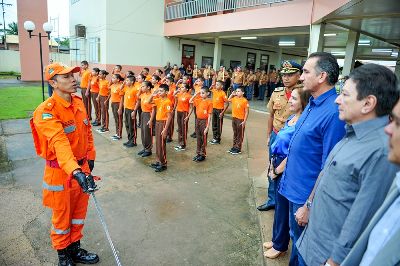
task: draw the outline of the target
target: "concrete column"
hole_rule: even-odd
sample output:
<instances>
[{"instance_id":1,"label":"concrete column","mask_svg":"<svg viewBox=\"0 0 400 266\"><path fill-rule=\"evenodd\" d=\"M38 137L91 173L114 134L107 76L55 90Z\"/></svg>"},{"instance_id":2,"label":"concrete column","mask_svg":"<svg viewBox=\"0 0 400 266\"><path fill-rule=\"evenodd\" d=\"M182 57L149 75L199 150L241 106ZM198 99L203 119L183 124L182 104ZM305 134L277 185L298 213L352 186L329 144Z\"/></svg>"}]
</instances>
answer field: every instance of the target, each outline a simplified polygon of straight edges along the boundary
<instances>
[{"instance_id":1,"label":"concrete column","mask_svg":"<svg viewBox=\"0 0 400 266\"><path fill-rule=\"evenodd\" d=\"M28 32L24 29L23 24L25 21L29 20L34 22L36 28L32 33L36 35L41 32L43 36L47 35L42 28L43 24L48 21L47 0L39 0L35 1L27 0L17 0L18 27L19 31L19 45L20 53L21 75L21 79L25 81L37 81L41 80L40 58L39 47L39 41L37 36L33 36L30 40ZM42 38L43 63L45 67L49 62L49 42L47 38Z\"/></svg>"},{"instance_id":2,"label":"concrete column","mask_svg":"<svg viewBox=\"0 0 400 266\"><path fill-rule=\"evenodd\" d=\"M311 25L310 33L310 37L308 53L309 54L316 52L322 52L323 50L324 40L325 24L313 24L315 25Z\"/></svg>"},{"instance_id":3,"label":"concrete column","mask_svg":"<svg viewBox=\"0 0 400 266\"><path fill-rule=\"evenodd\" d=\"M222 43L221 39L217 37L218 38L215 38L214 54L213 59L213 66L214 70L215 70L219 69L221 58Z\"/></svg>"},{"instance_id":4,"label":"concrete column","mask_svg":"<svg viewBox=\"0 0 400 266\"><path fill-rule=\"evenodd\" d=\"M275 68L278 69L281 67L282 61L282 48L278 48L277 51L277 56L275 64Z\"/></svg>"},{"instance_id":5,"label":"concrete column","mask_svg":"<svg viewBox=\"0 0 400 266\"><path fill-rule=\"evenodd\" d=\"M398 79L400 80L400 53L399 53L397 58L395 68L395 72L394 72Z\"/></svg>"},{"instance_id":6,"label":"concrete column","mask_svg":"<svg viewBox=\"0 0 400 266\"><path fill-rule=\"evenodd\" d=\"M350 73L354 66L355 57L357 52L358 43L360 34L359 32L349 31L348 39L347 42L346 47L344 64L342 73L343 75L347 75Z\"/></svg>"}]
</instances>

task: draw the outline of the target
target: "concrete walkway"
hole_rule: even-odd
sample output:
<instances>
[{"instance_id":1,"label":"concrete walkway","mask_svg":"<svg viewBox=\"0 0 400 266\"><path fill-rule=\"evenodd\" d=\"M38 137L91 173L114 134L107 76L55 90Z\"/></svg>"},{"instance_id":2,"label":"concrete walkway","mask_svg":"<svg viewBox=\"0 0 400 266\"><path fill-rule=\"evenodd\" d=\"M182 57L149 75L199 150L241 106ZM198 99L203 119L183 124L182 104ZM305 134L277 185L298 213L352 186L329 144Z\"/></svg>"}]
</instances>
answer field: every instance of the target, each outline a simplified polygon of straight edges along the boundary
<instances>
[{"instance_id":1,"label":"concrete walkway","mask_svg":"<svg viewBox=\"0 0 400 266\"><path fill-rule=\"evenodd\" d=\"M156 173L148 166L156 157L141 158L136 155L142 146L128 149L122 146L122 141L111 141L109 137L115 133L111 124L109 134L94 133L97 152L97 157L94 174L101 176L100 189L96 195L103 209L112 238L124 265L287 265L287 256L274 261L270 260L264 261L262 254L262 241L271 239L271 232L273 212L260 213L254 208L264 201L266 188L266 113L252 111L246 129L246 138L241 156L233 156L225 152L230 148L232 137L230 118L225 120L221 145L208 145L207 149L208 159L202 163L195 163L191 160L195 153L195 139L190 138L187 151L178 153L173 149L176 141L167 145L168 170L162 173ZM6 164L0 169L0 265L54 265L57 261L56 253L52 250L48 234L50 227L50 211L41 207L41 184L44 161L35 155L29 128L28 120L1 121L0 141L11 163L11 168ZM98 252L101 258L101 265L114 265L113 258L92 202L90 203L83 242L85 248Z\"/></svg>"}]
</instances>

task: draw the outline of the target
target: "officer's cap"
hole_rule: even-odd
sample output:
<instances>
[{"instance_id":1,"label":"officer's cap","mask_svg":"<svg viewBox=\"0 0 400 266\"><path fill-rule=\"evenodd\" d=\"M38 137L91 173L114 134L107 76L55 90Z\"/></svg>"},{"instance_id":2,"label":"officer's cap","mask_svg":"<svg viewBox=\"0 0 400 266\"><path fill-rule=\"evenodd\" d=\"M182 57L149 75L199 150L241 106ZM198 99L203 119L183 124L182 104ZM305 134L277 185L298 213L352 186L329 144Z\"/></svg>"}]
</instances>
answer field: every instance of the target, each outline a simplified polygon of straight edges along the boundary
<instances>
[{"instance_id":1,"label":"officer's cap","mask_svg":"<svg viewBox=\"0 0 400 266\"><path fill-rule=\"evenodd\" d=\"M281 74L289 74L297 72L302 70L302 66L299 64L293 61L284 61L282 64Z\"/></svg>"}]
</instances>

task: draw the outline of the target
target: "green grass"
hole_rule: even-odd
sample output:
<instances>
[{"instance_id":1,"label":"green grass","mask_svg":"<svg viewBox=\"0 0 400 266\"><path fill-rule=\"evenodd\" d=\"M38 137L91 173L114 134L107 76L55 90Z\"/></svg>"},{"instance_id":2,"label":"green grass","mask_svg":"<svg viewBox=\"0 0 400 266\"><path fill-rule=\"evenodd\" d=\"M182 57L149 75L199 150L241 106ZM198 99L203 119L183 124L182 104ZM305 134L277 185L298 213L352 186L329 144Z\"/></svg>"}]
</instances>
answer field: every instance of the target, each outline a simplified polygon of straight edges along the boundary
<instances>
[{"instance_id":1,"label":"green grass","mask_svg":"<svg viewBox=\"0 0 400 266\"><path fill-rule=\"evenodd\" d=\"M9 87L0 89L0 99L1 103L0 114L0 120L26 118L30 117L36 108L42 101L42 91L41 87L37 86L30 86L26 87ZM47 87L45 87L45 95L47 98Z\"/></svg>"}]
</instances>

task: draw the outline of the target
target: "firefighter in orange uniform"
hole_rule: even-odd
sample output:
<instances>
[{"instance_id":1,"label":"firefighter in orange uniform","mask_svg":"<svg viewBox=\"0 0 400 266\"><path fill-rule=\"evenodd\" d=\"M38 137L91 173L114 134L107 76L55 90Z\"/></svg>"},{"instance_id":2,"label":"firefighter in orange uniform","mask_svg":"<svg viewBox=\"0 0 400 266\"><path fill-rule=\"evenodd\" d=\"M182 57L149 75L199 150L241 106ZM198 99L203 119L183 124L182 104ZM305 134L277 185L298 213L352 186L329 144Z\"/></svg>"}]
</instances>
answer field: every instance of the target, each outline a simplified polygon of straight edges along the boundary
<instances>
[{"instance_id":1,"label":"firefighter in orange uniform","mask_svg":"<svg viewBox=\"0 0 400 266\"><path fill-rule=\"evenodd\" d=\"M58 251L59 265L75 265L75 263L93 264L99 261L98 255L89 252L79 247L87 210L89 196L87 192L93 190L96 186L90 173L94 168L95 150L91 127L82 99L74 94L77 90L78 86L73 74L80 71L80 67L68 67L55 63L47 66L45 70L46 79L54 89L53 95L37 107L30 122L35 146L37 154L46 160L43 181L43 205L52 209L52 219L51 238L53 247Z\"/></svg>"}]
</instances>

